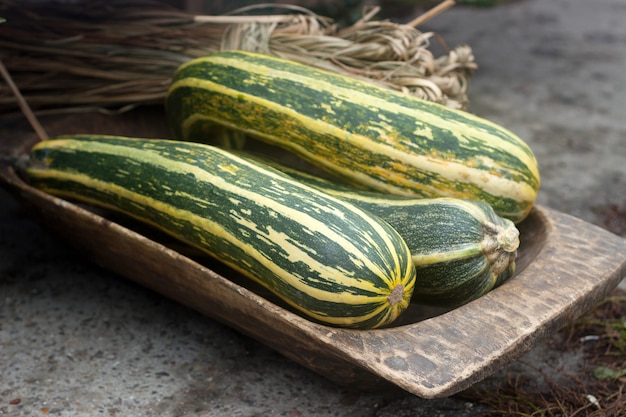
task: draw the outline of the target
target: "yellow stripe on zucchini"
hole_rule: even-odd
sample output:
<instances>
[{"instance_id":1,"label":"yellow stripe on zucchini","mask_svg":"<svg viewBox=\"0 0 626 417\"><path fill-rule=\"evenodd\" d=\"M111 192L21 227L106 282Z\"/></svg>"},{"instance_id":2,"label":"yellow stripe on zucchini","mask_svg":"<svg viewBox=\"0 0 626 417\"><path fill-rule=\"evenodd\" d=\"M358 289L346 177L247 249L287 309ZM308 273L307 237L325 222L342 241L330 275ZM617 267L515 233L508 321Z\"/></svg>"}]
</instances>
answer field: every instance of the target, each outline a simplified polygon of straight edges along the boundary
<instances>
[{"instance_id":1,"label":"yellow stripe on zucchini","mask_svg":"<svg viewBox=\"0 0 626 417\"><path fill-rule=\"evenodd\" d=\"M225 51L198 58L182 65L175 74L166 102L168 116L178 139L201 141L210 136L217 126L238 130L287 149L356 186L390 194L423 197L451 197L483 200L490 204L500 216L519 222L528 214L536 198L540 182L536 159L528 145L510 131L479 117L371 84L365 81L321 70L275 57L239 51Z\"/></svg>"},{"instance_id":2,"label":"yellow stripe on zucchini","mask_svg":"<svg viewBox=\"0 0 626 417\"><path fill-rule=\"evenodd\" d=\"M155 226L177 238L206 252L261 284L308 317L328 325L358 328L373 328L390 324L408 306L415 280L415 269L405 242L387 223L353 205L302 184L277 171L211 146L177 141L140 139L106 136L72 135L41 142L33 148L26 173L33 185L53 194L116 210Z\"/></svg>"},{"instance_id":3,"label":"yellow stripe on zucchini","mask_svg":"<svg viewBox=\"0 0 626 417\"><path fill-rule=\"evenodd\" d=\"M266 158L245 154L245 156L274 167L303 183L314 187L328 194L356 205L376 215L391 225L402 237L408 245L417 269L417 276L413 297L414 301L427 304L454 307L464 304L481 296L500 285L513 275L519 240L519 231L512 221L498 216L489 205L481 201L448 198L418 199L358 190L281 164Z\"/></svg>"}]
</instances>

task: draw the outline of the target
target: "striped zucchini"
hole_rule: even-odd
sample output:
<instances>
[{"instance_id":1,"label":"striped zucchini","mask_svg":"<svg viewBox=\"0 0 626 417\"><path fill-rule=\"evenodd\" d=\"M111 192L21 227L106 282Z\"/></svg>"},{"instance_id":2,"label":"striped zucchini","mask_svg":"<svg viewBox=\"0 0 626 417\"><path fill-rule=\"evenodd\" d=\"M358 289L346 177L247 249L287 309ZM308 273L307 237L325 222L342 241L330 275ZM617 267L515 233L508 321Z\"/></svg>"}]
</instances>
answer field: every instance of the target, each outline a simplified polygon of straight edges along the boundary
<instances>
[{"instance_id":1,"label":"striped zucchini","mask_svg":"<svg viewBox=\"0 0 626 417\"><path fill-rule=\"evenodd\" d=\"M451 198L417 199L359 190L256 156L243 155L276 168L303 183L314 187L328 194L356 205L376 215L390 224L404 239L410 250L417 269L417 277L412 300L426 304L456 307L479 297L501 284L513 275L519 240L519 231L512 221L498 216L488 204L482 201Z\"/></svg>"},{"instance_id":2,"label":"striped zucchini","mask_svg":"<svg viewBox=\"0 0 626 417\"><path fill-rule=\"evenodd\" d=\"M38 143L32 150L26 174L33 185L49 193L116 210L157 227L177 238L204 251L267 288L309 318L337 327L372 328L388 325L408 306L415 281L415 269L405 242L388 224L357 207L302 184L277 171L208 145L156 139L152 140L107 136L72 135Z\"/></svg>"},{"instance_id":3,"label":"striped zucchini","mask_svg":"<svg viewBox=\"0 0 626 417\"><path fill-rule=\"evenodd\" d=\"M528 214L536 198L540 182L537 162L529 146L511 132L493 123L470 114L377 86L361 80L321 70L275 57L238 51L225 51L192 60L182 65L176 72L167 95L166 108L171 125L179 139L202 141L218 126L238 130L288 150L358 187L396 195L424 197L452 197L484 200L490 204L500 216L519 222Z\"/></svg>"}]
</instances>

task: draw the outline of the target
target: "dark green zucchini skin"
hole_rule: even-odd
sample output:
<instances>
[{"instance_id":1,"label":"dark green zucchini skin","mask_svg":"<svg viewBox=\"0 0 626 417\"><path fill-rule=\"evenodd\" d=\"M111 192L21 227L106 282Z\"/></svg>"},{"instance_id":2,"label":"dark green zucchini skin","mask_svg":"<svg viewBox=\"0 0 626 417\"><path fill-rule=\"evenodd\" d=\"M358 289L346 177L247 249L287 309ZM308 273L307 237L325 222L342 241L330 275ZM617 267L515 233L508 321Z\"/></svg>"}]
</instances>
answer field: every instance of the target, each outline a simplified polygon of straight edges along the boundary
<instances>
[{"instance_id":1,"label":"dark green zucchini skin","mask_svg":"<svg viewBox=\"0 0 626 417\"><path fill-rule=\"evenodd\" d=\"M176 137L185 140L202 141L213 136L216 126L240 131L288 150L355 186L390 194L424 198L449 197L487 201L500 216L519 222L529 213L536 199L540 183L537 161L529 146L513 133L496 124L468 113L377 86L365 81L270 56L238 51L223 51L195 59L182 65L175 74L166 99L166 110Z\"/></svg>"},{"instance_id":2,"label":"dark green zucchini skin","mask_svg":"<svg viewBox=\"0 0 626 417\"><path fill-rule=\"evenodd\" d=\"M52 194L115 210L157 227L177 238L204 251L264 286L310 319L333 326L368 329L387 325L395 320L409 304L415 281L415 270L409 250L401 237L385 222L352 204L328 195L272 169L212 146L176 141L93 135L70 135L39 143L32 149L26 173L32 185Z\"/></svg>"},{"instance_id":3,"label":"dark green zucchini skin","mask_svg":"<svg viewBox=\"0 0 626 417\"><path fill-rule=\"evenodd\" d=\"M415 199L359 190L306 172L283 165L275 161L248 154L246 156L276 168L303 183L317 188L332 196L339 198L363 208L388 222L404 239L410 250L417 269L417 275L413 300L425 304L454 307L464 304L481 296L500 285L513 275L519 240L519 231L512 221L498 216L488 204L482 201L451 198Z\"/></svg>"}]
</instances>

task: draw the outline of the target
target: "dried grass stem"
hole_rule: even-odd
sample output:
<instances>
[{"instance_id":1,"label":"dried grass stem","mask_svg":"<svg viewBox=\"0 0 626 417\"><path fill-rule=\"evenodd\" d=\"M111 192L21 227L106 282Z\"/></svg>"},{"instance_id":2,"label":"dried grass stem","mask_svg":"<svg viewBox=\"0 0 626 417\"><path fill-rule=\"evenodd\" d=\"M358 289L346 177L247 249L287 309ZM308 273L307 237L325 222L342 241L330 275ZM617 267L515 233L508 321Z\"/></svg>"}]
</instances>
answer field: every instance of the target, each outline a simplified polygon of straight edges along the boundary
<instances>
[{"instance_id":1,"label":"dried grass stem","mask_svg":"<svg viewBox=\"0 0 626 417\"><path fill-rule=\"evenodd\" d=\"M368 10L357 23L339 30L332 20L296 6L284 5L285 13L272 15L249 15L253 8L240 9L234 14L215 16L192 15L151 0L138 0L130 3L119 0L93 0L83 8L74 8L58 3L42 3L6 0L0 8L0 15L8 20L0 26L0 56L25 99L35 110L66 106L121 107L162 102L173 73L179 65L189 60L218 50L241 49L275 55L332 71L366 79L406 93L457 108L464 108L467 103L468 80L477 67L470 46L460 45L436 57L431 50L431 40L437 36L433 33L422 33L415 26L425 18L414 20L411 25L372 20L378 9ZM0 88L0 110L13 110L17 105L14 94ZM429 16L440 13L455 2L446 0Z\"/></svg>"}]
</instances>

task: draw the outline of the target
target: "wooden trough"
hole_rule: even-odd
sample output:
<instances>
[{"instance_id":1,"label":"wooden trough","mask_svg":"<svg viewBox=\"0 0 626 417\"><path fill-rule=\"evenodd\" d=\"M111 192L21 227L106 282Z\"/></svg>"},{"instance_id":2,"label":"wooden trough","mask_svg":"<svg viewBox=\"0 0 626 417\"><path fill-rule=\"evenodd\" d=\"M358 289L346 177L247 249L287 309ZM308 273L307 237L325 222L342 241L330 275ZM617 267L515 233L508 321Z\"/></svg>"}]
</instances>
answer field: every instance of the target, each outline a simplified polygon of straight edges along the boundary
<instances>
[{"instance_id":1,"label":"wooden trough","mask_svg":"<svg viewBox=\"0 0 626 417\"><path fill-rule=\"evenodd\" d=\"M389 328L369 331L337 329L314 323L294 313L224 267L210 260L186 255L158 234L119 218L107 216L36 190L23 181L14 168L11 158L3 158L0 167L0 182L35 219L60 237L67 240L96 263L257 339L306 367L338 383L372 389L391 384L423 398L446 397L467 388L526 352L539 340L583 314L608 294L626 274L626 240L581 220L545 207L535 207L529 217L519 225L521 244L516 275L502 286L473 302L452 310L434 310L413 304L397 324ZM158 109L143 109L119 116L87 115L68 115L42 119L50 134L73 133L97 133L152 137L169 137L168 130ZM25 154L35 140L33 136L5 124L0 129L4 142L0 148L0 154L13 157Z\"/></svg>"}]
</instances>

